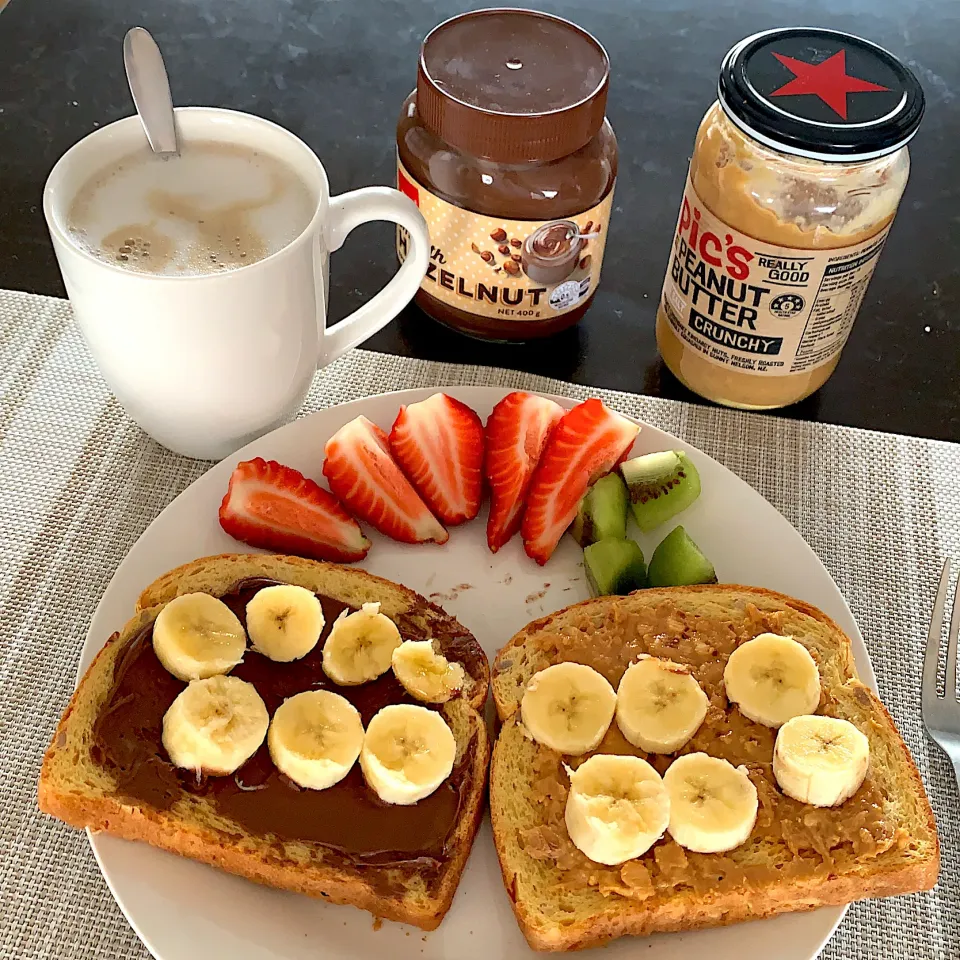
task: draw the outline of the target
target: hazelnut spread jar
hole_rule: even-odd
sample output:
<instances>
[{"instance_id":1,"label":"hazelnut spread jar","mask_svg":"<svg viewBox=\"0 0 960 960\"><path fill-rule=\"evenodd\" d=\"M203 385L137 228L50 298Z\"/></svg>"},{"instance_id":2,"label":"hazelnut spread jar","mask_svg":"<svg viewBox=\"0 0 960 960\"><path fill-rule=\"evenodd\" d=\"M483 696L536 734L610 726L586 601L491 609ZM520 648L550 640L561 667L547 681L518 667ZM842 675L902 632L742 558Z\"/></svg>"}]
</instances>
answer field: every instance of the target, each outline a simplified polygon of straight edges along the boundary
<instances>
[{"instance_id":1,"label":"hazelnut spread jar","mask_svg":"<svg viewBox=\"0 0 960 960\"><path fill-rule=\"evenodd\" d=\"M708 110L698 130L657 315L657 343L666 365L685 385L710 400L747 409L777 408L800 400L818 389L834 371L894 218L910 171L906 144L915 133L923 112L923 95L917 79L893 55L871 43L843 33L811 28L771 30L745 39L728 53L721 67L718 101Z\"/></svg>"},{"instance_id":2,"label":"hazelnut spread jar","mask_svg":"<svg viewBox=\"0 0 960 960\"><path fill-rule=\"evenodd\" d=\"M617 166L617 141L605 115L610 63L603 48L593 37L572 23L546 14L525 10L493 9L464 14L439 25L424 40L420 54L416 89L404 103L398 125L398 187L417 204L427 222L431 239L431 262L415 301L430 316L465 333L499 341L520 341L546 336L577 323L590 305L598 283L610 217ZM397 250L402 261L406 251L406 234L398 229Z\"/></svg>"}]
</instances>

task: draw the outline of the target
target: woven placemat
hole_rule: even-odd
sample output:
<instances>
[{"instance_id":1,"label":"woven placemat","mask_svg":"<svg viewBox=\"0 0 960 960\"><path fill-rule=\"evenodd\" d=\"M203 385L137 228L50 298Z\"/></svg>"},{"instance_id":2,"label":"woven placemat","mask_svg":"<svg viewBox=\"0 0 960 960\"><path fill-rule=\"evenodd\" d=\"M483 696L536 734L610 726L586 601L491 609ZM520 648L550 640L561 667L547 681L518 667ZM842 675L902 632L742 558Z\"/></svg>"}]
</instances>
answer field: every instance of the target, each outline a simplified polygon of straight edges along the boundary
<instances>
[{"instance_id":1,"label":"woven placemat","mask_svg":"<svg viewBox=\"0 0 960 960\"><path fill-rule=\"evenodd\" d=\"M105 887L84 835L38 814L34 804L35 782L44 748L72 689L79 650L95 606L117 566L148 523L208 465L173 455L146 437L110 396L72 321L65 301L0 291L0 690L0 956L22 960L148 957ZM561 393L578 399L597 394L612 406L681 436L715 457L760 491L797 527L824 562L846 596L867 640L883 696L913 753L933 799L943 846L943 868L938 886L932 893L855 904L823 955L833 960L892 956L922 960L960 958L960 808L952 767L923 734L919 708L919 675L926 622L943 555L960 556L960 446L832 426L790 421L583 387L512 371L439 364L356 350L317 375L302 414L388 389L476 384Z\"/></svg>"}]
</instances>

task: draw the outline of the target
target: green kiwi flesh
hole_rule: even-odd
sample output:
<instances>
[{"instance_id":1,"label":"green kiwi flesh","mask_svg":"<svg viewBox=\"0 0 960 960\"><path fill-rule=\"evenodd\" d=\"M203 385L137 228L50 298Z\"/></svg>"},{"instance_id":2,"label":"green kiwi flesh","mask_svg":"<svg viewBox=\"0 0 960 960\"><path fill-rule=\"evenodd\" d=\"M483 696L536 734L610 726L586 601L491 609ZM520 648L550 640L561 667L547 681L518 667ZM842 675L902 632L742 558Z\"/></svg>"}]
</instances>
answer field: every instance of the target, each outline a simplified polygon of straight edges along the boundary
<instances>
[{"instance_id":1,"label":"green kiwi flesh","mask_svg":"<svg viewBox=\"0 0 960 960\"><path fill-rule=\"evenodd\" d=\"M681 526L676 526L661 542L654 551L649 564L647 581L649 587L681 586L705 583L717 583L715 567Z\"/></svg>"},{"instance_id":2,"label":"green kiwi flesh","mask_svg":"<svg viewBox=\"0 0 960 960\"><path fill-rule=\"evenodd\" d=\"M581 546L585 547L599 540L609 538L625 539L628 510L628 498L626 486L618 473L610 473L600 478L588 490L581 502L575 519L570 529L573 536Z\"/></svg>"},{"instance_id":3,"label":"green kiwi flesh","mask_svg":"<svg viewBox=\"0 0 960 960\"><path fill-rule=\"evenodd\" d=\"M664 451L638 457L624 462L619 468L628 490L631 507L636 522L641 531L649 532L689 507L700 496L701 486L698 472L685 453L678 451Z\"/></svg>"},{"instance_id":4,"label":"green kiwi flesh","mask_svg":"<svg viewBox=\"0 0 960 960\"><path fill-rule=\"evenodd\" d=\"M615 595L623 595L646 586L646 570L643 554L638 544L633 540L606 537L584 548L584 564L587 577L594 596Z\"/></svg>"}]
</instances>

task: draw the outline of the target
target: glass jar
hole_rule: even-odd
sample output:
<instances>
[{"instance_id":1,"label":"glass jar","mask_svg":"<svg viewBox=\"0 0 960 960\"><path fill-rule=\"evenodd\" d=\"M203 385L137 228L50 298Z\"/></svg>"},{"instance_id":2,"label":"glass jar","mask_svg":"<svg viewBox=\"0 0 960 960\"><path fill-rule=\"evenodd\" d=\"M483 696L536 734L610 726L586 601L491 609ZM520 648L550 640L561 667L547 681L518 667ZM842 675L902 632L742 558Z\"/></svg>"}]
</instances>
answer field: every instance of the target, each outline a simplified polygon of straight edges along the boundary
<instances>
[{"instance_id":1,"label":"glass jar","mask_svg":"<svg viewBox=\"0 0 960 960\"><path fill-rule=\"evenodd\" d=\"M819 388L835 370L910 174L907 142L917 129L923 109L923 94L914 76L890 54L865 41L832 31L788 28L757 35L732 48L721 69L720 99L710 107L699 127L657 317L657 342L666 366L689 388L715 402L747 409L777 408L799 401Z\"/></svg>"},{"instance_id":2,"label":"glass jar","mask_svg":"<svg viewBox=\"0 0 960 960\"><path fill-rule=\"evenodd\" d=\"M431 263L415 302L433 318L460 331L486 340L521 341L551 335L576 323L590 306L599 280L617 171L617 141L604 115L610 67L605 51L593 37L566 20L531 11L500 9L466 13L440 25L427 36L421 50L417 88L404 102L397 127L398 187L420 207L431 233ZM406 256L406 235L398 229L398 257Z\"/></svg>"}]
</instances>

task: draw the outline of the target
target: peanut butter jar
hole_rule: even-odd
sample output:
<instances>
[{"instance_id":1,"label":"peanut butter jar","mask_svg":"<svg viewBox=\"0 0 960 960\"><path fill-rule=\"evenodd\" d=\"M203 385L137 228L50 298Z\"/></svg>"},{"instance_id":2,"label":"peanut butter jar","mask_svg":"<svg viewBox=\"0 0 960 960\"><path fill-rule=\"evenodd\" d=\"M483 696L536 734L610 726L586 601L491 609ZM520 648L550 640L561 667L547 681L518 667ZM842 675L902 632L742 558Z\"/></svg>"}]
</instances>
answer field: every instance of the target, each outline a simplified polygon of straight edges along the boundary
<instances>
[{"instance_id":1,"label":"peanut butter jar","mask_svg":"<svg viewBox=\"0 0 960 960\"><path fill-rule=\"evenodd\" d=\"M815 27L770 30L745 39L728 53L721 67L717 101L708 110L698 130L657 315L657 341L665 364L686 386L712 401L746 409L775 409L799 401L821 387L836 367L895 216L910 171L907 144L917 130L924 108L923 92L915 76L889 52L863 39Z\"/></svg>"},{"instance_id":2,"label":"peanut butter jar","mask_svg":"<svg viewBox=\"0 0 960 960\"><path fill-rule=\"evenodd\" d=\"M431 239L431 263L415 300L433 318L464 333L489 340L523 341L550 335L575 324L588 309L597 289L609 224L617 166L617 142L605 115L610 63L601 44L577 25L544 13L515 9L489 9L463 14L441 24L428 34L421 47L416 89L404 102L397 128L398 187L417 204L427 221ZM397 253L402 262L406 253L406 234L397 230Z\"/></svg>"}]
</instances>

